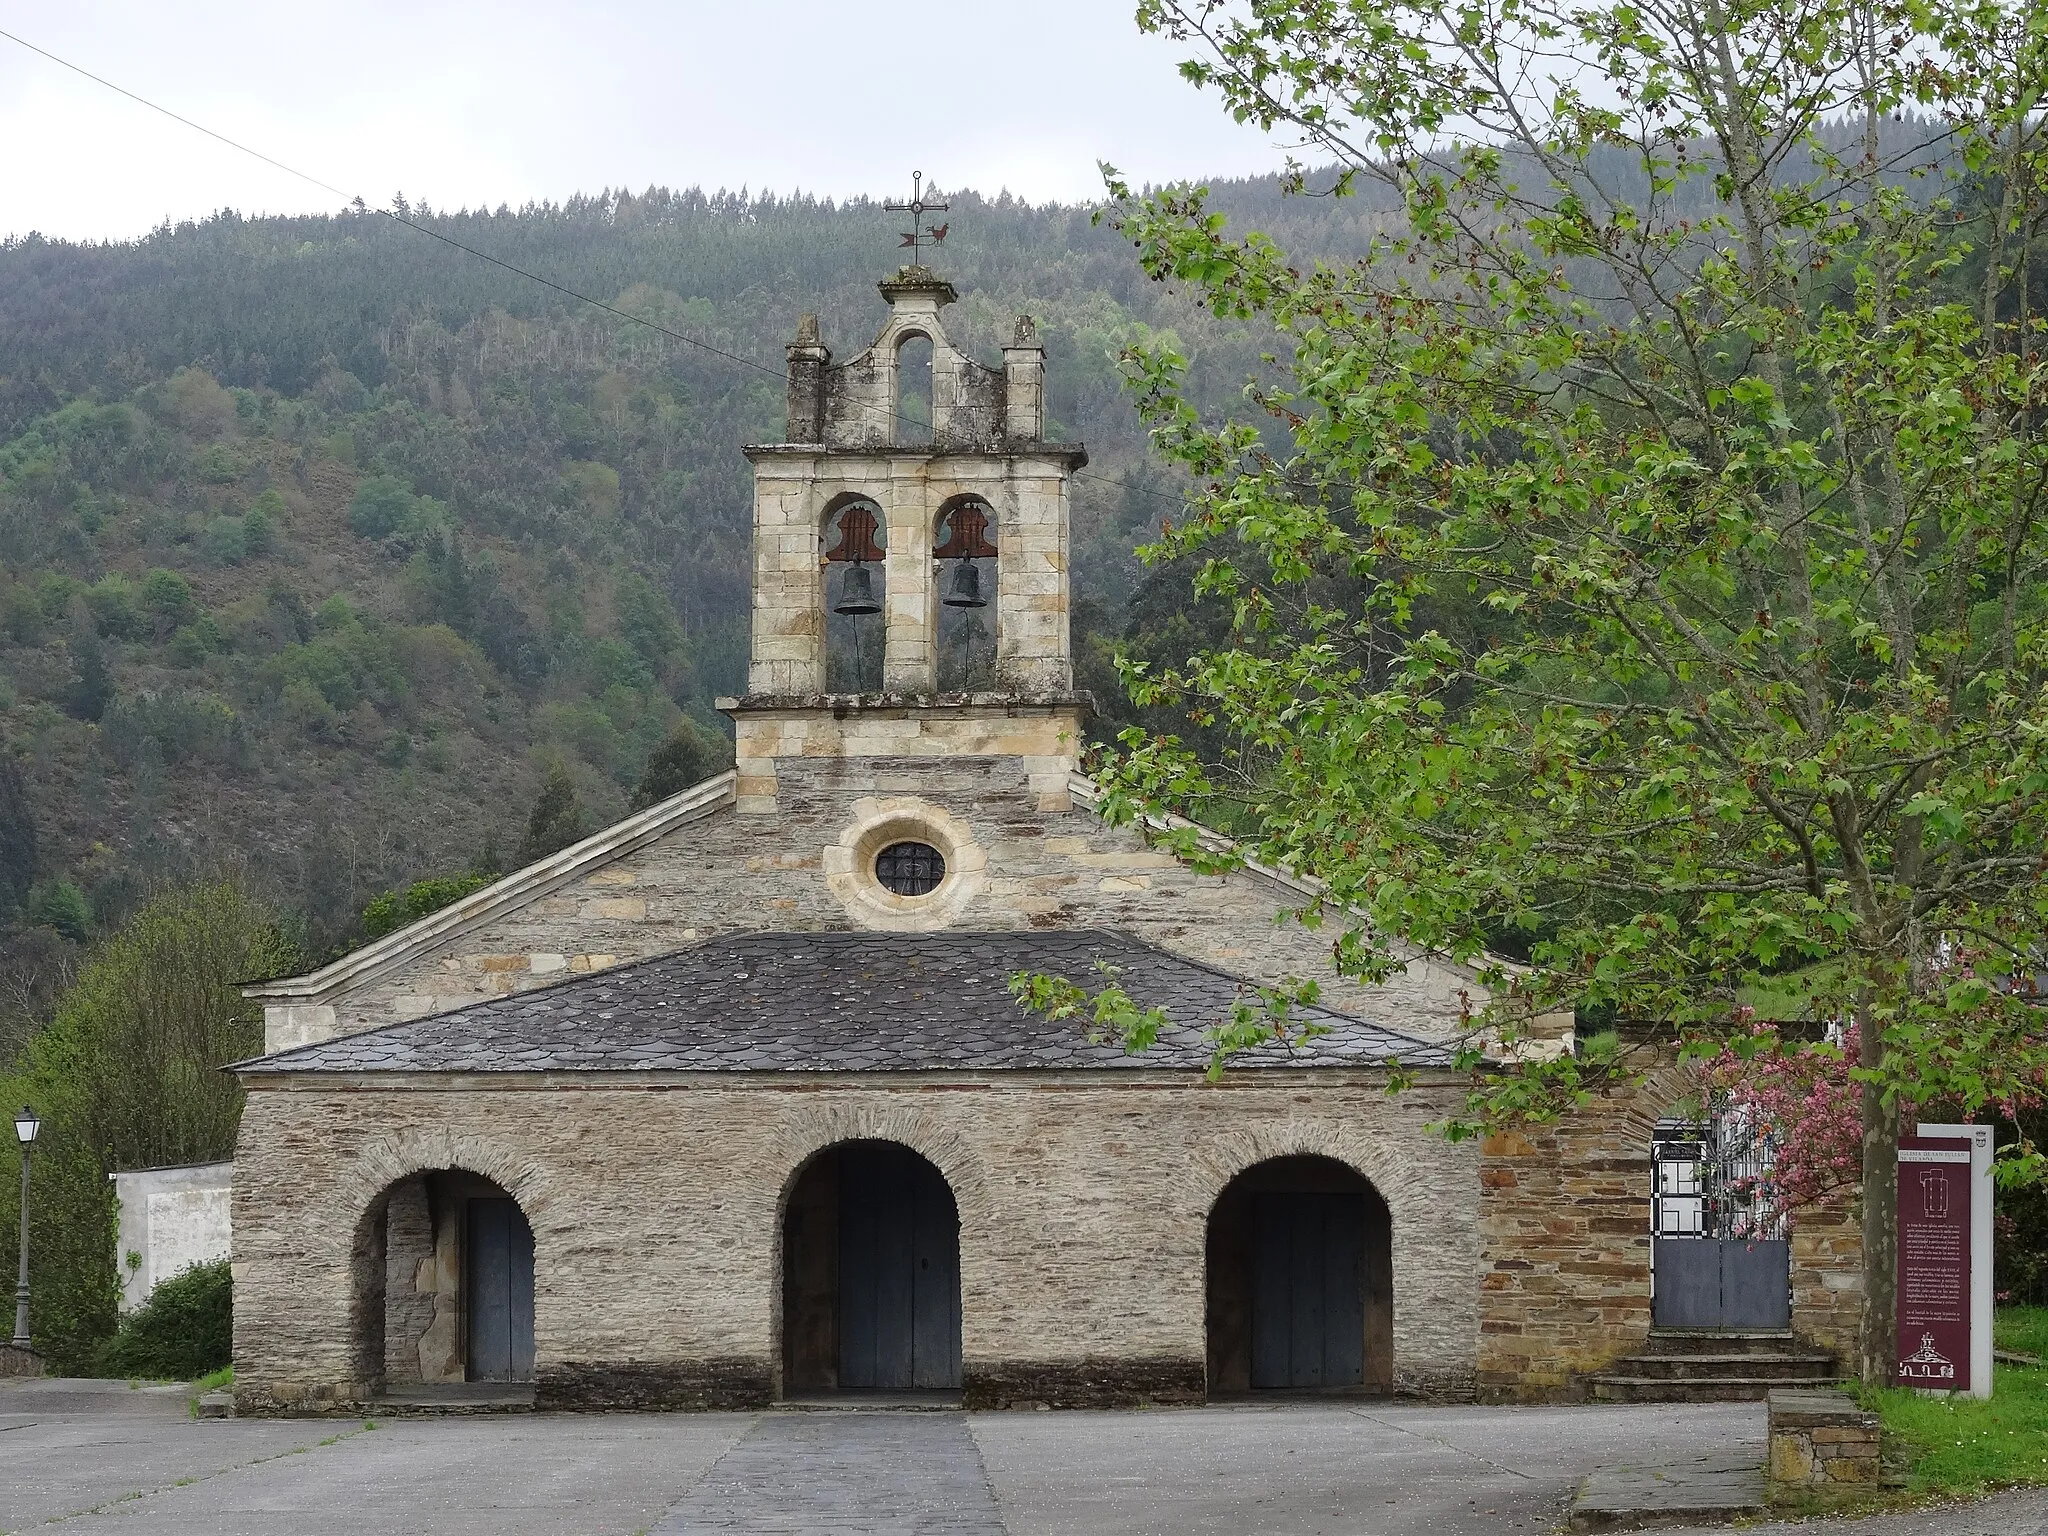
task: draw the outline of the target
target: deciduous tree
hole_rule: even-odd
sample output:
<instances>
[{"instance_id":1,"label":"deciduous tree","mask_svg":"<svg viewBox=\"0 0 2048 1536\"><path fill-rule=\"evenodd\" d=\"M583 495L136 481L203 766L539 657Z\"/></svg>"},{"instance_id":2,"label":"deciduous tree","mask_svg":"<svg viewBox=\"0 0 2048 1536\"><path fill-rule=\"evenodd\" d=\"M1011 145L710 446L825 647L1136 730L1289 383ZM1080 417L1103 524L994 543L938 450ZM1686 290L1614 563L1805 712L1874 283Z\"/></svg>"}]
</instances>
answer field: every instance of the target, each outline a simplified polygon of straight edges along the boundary
<instances>
[{"instance_id":1,"label":"deciduous tree","mask_svg":"<svg viewBox=\"0 0 2048 1536\"><path fill-rule=\"evenodd\" d=\"M1420 949L1481 964L1495 991L1489 1029L1555 1006L1656 1022L1707 1052L1774 1048L1735 1024L1737 989L1802 970L1824 1011L1856 1025L1866 1309L1860 1374L1891 1373L1895 1153L1902 1103L1994 1103L2048 1062L2034 991L2048 909L2048 608L2040 242L2048 24L2018 0L1590 0L1141 0L1140 25L1193 45L1184 73L1263 130L1289 129L1334 166L1335 191L1378 197L1382 232L1365 261L1303 270L1261 235L1232 238L1196 190L1114 191L1113 217L1153 277L1193 288L1218 315L1270 323L1277 341L1246 420L1201 415L1170 345L1134 346L1126 362L1158 447L1200 483L1194 506L1151 553L1203 560L1199 589L1235 602L1232 639L1168 670L1127 669L1135 697L1226 728L1237 750L1225 768L1134 732L1102 767L1115 814L1234 805L1247 854L1317 877L1343 968L1384 978ZM1508 1114L1566 1113L1598 1074L1570 1058L1489 1076L1456 1131ZM1165 831L1202 860L1191 830Z\"/></svg>"}]
</instances>

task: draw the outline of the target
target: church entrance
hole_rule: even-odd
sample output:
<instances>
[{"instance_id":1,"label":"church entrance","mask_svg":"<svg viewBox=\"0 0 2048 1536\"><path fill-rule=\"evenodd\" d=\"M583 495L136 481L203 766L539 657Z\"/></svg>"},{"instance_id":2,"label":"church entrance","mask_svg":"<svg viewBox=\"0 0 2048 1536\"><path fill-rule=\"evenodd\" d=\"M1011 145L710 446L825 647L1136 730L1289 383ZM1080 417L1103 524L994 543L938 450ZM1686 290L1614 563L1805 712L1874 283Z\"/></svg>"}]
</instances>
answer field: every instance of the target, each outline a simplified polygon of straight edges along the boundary
<instances>
[{"instance_id":1,"label":"church entrance","mask_svg":"<svg viewBox=\"0 0 2048 1536\"><path fill-rule=\"evenodd\" d=\"M1391 1222L1386 1204L1366 1180L1332 1159L1290 1156L1254 1166L1227 1185L1211 1213L1207 1245L1207 1314L1209 1390L1213 1393L1260 1391L1360 1392L1388 1390L1392 1385Z\"/></svg>"},{"instance_id":2,"label":"church entrance","mask_svg":"<svg viewBox=\"0 0 2048 1536\"><path fill-rule=\"evenodd\" d=\"M357 1224L352 1263L356 1327L354 1377L364 1395L433 1395L469 1383L531 1384L535 1379L535 1243L531 1225L515 1199L500 1185L465 1169L442 1169L413 1174L382 1191Z\"/></svg>"},{"instance_id":3,"label":"church entrance","mask_svg":"<svg viewBox=\"0 0 2048 1536\"><path fill-rule=\"evenodd\" d=\"M533 1380L535 1355L533 1314L534 1248L531 1228L515 1202L508 1198L472 1198L467 1202L468 1252L468 1327L467 1378L472 1381L524 1382Z\"/></svg>"},{"instance_id":4,"label":"church entrance","mask_svg":"<svg viewBox=\"0 0 2048 1536\"><path fill-rule=\"evenodd\" d=\"M807 1164L790 1195L784 1222L784 1389L786 1396L822 1390L957 1390L961 1385L959 1223L955 1200L943 1176L929 1161L897 1143L860 1141L829 1149Z\"/></svg>"}]
</instances>

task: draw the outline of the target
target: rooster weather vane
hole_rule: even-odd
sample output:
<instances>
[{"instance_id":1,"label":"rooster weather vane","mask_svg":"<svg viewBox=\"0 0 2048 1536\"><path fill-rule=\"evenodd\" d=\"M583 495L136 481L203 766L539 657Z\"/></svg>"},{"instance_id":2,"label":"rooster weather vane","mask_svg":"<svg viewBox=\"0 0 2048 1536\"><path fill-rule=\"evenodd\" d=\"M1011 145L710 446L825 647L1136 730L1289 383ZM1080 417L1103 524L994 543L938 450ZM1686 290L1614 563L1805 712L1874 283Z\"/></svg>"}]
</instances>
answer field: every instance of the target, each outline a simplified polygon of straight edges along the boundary
<instances>
[{"instance_id":1,"label":"rooster weather vane","mask_svg":"<svg viewBox=\"0 0 2048 1536\"><path fill-rule=\"evenodd\" d=\"M885 202L885 211L912 213L913 231L901 234L900 247L913 249L913 262L918 262L923 247L941 245L948 234L949 223L941 223L929 229L924 228L922 220L930 212L947 212L949 205L943 201L926 201L922 192L922 172L914 173L913 199L907 203Z\"/></svg>"}]
</instances>

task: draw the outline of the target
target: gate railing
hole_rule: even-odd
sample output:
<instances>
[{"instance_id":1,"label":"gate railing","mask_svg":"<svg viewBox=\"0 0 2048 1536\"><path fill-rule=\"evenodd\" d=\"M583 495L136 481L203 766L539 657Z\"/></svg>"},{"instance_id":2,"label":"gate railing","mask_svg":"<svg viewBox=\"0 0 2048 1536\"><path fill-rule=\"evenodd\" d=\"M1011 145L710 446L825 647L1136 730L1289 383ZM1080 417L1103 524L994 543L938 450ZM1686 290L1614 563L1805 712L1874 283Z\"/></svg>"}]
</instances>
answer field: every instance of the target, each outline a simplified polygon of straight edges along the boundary
<instances>
[{"instance_id":1,"label":"gate railing","mask_svg":"<svg viewBox=\"0 0 2048 1536\"><path fill-rule=\"evenodd\" d=\"M1773 1173L1780 1140L1775 1126L1748 1110L1717 1099L1700 1120L1669 1118L1658 1121L1652 1137L1652 1229L1654 1236L1760 1241L1783 1240L1789 1232L1786 1211Z\"/></svg>"}]
</instances>

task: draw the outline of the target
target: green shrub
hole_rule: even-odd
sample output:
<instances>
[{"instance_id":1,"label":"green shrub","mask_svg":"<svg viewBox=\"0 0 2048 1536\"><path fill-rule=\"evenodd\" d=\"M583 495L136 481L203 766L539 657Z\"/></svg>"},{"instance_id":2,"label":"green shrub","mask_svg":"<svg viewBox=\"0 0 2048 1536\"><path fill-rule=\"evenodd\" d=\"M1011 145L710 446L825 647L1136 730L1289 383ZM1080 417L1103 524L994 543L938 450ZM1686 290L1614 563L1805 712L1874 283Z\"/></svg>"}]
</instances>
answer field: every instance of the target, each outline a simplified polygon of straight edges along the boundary
<instances>
[{"instance_id":1,"label":"green shrub","mask_svg":"<svg viewBox=\"0 0 2048 1536\"><path fill-rule=\"evenodd\" d=\"M350 504L350 528L368 539L383 539L399 534L428 535L449 523L448 509L433 497L415 495L403 479L388 475L376 475L361 482Z\"/></svg>"},{"instance_id":2,"label":"green shrub","mask_svg":"<svg viewBox=\"0 0 2048 1536\"><path fill-rule=\"evenodd\" d=\"M465 873L458 875L420 880L404 890L385 892L372 899L362 911L361 920L366 939L373 940L416 921L489 884L493 876L481 873Z\"/></svg>"},{"instance_id":3,"label":"green shrub","mask_svg":"<svg viewBox=\"0 0 2048 1536\"><path fill-rule=\"evenodd\" d=\"M23 915L28 925L50 927L78 944L90 939L92 923L90 907L81 889L74 883L58 878L33 886L23 904Z\"/></svg>"},{"instance_id":4,"label":"green shrub","mask_svg":"<svg viewBox=\"0 0 2048 1536\"><path fill-rule=\"evenodd\" d=\"M246 559L251 551L246 520L232 516L219 516L209 524L203 539L203 546L209 559L219 565L238 565Z\"/></svg>"},{"instance_id":5,"label":"green shrub","mask_svg":"<svg viewBox=\"0 0 2048 1536\"><path fill-rule=\"evenodd\" d=\"M229 1262L223 1260L192 1267L158 1285L144 1304L121 1320L116 1333L99 1355L101 1375L193 1380L232 1363L232 1282Z\"/></svg>"},{"instance_id":6,"label":"green shrub","mask_svg":"<svg viewBox=\"0 0 2048 1536\"><path fill-rule=\"evenodd\" d=\"M198 608L190 583L178 572L164 568L156 568L148 572L142 585L142 599L145 606L169 628L186 621Z\"/></svg>"},{"instance_id":7,"label":"green shrub","mask_svg":"<svg viewBox=\"0 0 2048 1536\"><path fill-rule=\"evenodd\" d=\"M134 583L118 573L111 573L85 591L85 599L98 633L111 638L132 638L142 631L140 597Z\"/></svg>"}]
</instances>

